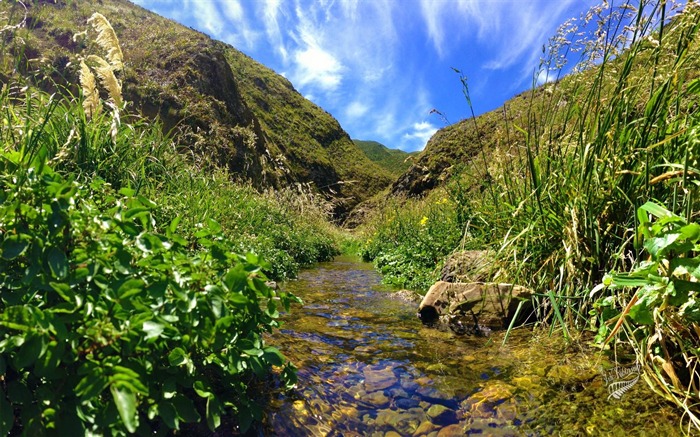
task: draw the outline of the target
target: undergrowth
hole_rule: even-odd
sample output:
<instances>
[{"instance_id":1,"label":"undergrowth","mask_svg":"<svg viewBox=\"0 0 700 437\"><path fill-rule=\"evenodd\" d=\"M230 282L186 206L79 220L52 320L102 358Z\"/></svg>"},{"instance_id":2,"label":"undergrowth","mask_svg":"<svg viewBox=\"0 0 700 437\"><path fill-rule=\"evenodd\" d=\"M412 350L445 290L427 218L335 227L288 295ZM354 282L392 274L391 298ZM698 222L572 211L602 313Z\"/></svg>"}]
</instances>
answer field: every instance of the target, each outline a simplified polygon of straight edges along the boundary
<instances>
[{"instance_id":1,"label":"undergrowth","mask_svg":"<svg viewBox=\"0 0 700 437\"><path fill-rule=\"evenodd\" d=\"M162 435L203 422L213 431L225 420L244 432L263 416L257 387L273 376L281 388L295 385L295 367L263 339L264 334L279 326L278 315L299 299L276 288L268 280L294 277L300 267L335 256L340 239L328 221L331 206L299 187L296 192L257 192L248 185L233 182L230 174L211 165L200 167L181 152L184 148L158 124L129 112L128 103L119 100L120 84L105 92L106 82L84 81L101 95L100 110L56 84L57 93L50 95L33 86L38 73L28 76L16 74L0 90L0 362L0 434L136 434ZM99 61L102 76L118 80L118 68ZM1 32L22 32L18 27L7 26Z\"/></svg>"}]
</instances>

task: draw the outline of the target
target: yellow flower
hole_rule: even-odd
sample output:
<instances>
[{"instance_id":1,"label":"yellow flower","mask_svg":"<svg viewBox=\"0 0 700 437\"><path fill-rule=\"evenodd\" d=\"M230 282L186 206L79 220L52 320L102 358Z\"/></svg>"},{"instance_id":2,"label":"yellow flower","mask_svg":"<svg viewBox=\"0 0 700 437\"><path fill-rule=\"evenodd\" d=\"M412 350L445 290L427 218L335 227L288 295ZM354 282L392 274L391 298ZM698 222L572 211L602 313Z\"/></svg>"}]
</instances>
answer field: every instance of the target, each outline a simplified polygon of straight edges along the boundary
<instances>
[{"instance_id":1,"label":"yellow flower","mask_svg":"<svg viewBox=\"0 0 700 437\"><path fill-rule=\"evenodd\" d=\"M428 220L428 218L427 216L423 216L421 220L420 221L420 226L425 226Z\"/></svg>"}]
</instances>

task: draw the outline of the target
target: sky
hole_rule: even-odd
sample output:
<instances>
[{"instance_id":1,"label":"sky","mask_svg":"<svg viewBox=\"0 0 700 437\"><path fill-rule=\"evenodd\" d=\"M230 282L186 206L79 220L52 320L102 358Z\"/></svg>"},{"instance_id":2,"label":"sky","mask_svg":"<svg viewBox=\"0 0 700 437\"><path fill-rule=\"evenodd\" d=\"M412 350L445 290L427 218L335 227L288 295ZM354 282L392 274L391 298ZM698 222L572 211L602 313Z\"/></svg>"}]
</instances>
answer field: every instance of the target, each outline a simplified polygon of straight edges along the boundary
<instances>
[{"instance_id":1,"label":"sky","mask_svg":"<svg viewBox=\"0 0 700 437\"><path fill-rule=\"evenodd\" d=\"M301 94L334 116L353 139L375 140L389 147L410 151L421 150L437 129L472 116L456 69L466 76L471 102L476 115L498 108L511 97L531 88L538 69L543 47L564 21L587 11L595 2L591 0L134 0L141 6L227 43L287 78Z\"/></svg>"}]
</instances>

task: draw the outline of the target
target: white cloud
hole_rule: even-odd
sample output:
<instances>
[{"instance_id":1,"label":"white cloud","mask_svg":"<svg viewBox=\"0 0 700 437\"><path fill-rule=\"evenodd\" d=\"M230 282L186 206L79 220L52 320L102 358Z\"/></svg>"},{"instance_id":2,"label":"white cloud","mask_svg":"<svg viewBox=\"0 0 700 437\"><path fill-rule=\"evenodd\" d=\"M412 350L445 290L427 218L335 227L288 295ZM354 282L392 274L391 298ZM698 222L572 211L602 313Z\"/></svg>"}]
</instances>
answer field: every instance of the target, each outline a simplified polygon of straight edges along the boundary
<instances>
[{"instance_id":1,"label":"white cloud","mask_svg":"<svg viewBox=\"0 0 700 437\"><path fill-rule=\"evenodd\" d=\"M202 1L186 0L184 6L185 8L190 10L197 23L197 27L204 32L216 37L221 34L225 27L224 15L220 13L216 2L208 1Z\"/></svg>"},{"instance_id":2,"label":"white cloud","mask_svg":"<svg viewBox=\"0 0 700 437\"><path fill-rule=\"evenodd\" d=\"M565 19L564 14L573 5L584 3L579 0L569 0L551 1L545 0L525 2L521 0L489 1L473 0L436 1L431 0L421 0L421 15L429 37L441 59L453 50L464 48L463 41L479 45L478 49L490 52L490 59L484 64L484 68L496 70L522 64L529 72L537 64L541 46L553 34L557 26Z\"/></svg>"},{"instance_id":3,"label":"white cloud","mask_svg":"<svg viewBox=\"0 0 700 437\"><path fill-rule=\"evenodd\" d=\"M414 146L419 146L419 150L423 148L431 137L437 132L438 128L433 125L429 122L425 121L414 123L410 131L404 134L403 138L407 140Z\"/></svg>"},{"instance_id":4,"label":"white cloud","mask_svg":"<svg viewBox=\"0 0 700 437\"><path fill-rule=\"evenodd\" d=\"M297 50L294 55L294 59L296 66L292 81L302 87L309 85L314 85L325 91L331 91L336 89L342 82L342 73L343 67L340 63L333 55L316 45L309 45L301 50Z\"/></svg>"},{"instance_id":5,"label":"white cloud","mask_svg":"<svg viewBox=\"0 0 700 437\"><path fill-rule=\"evenodd\" d=\"M276 51L281 57L283 63L286 63L288 58L288 51L284 42L280 26L281 0L265 0L262 7L262 19L267 37L272 47L276 47Z\"/></svg>"},{"instance_id":6,"label":"white cloud","mask_svg":"<svg viewBox=\"0 0 700 437\"><path fill-rule=\"evenodd\" d=\"M368 112L370 108L367 104L356 100L349 104L346 109L345 112L346 117L353 119L357 119L364 116Z\"/></svg>"}]
</instances>

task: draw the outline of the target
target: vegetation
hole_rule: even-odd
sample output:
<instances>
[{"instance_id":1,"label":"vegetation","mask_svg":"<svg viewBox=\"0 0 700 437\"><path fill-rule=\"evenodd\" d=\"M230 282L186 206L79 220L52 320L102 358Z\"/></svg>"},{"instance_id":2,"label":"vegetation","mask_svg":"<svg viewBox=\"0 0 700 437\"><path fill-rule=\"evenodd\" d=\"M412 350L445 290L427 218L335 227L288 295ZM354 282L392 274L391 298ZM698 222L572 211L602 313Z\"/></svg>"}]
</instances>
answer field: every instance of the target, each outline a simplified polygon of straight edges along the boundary
<instances>
[{"instance_id":1,"label":"vegetation","mask_svg":"<svg viewBox=\"0 0 700 437\"><path fill-rule=\"evenodd\" d=\"M647 368L646 377L653 387L685 408L692 427L699 428L698 351L697 296L700 291L697 272L698 186L699 127L700 7L694 2L687 3L681 13L678 5L659 1L597 6L576 21L566 22L552 41L538 76L551 80L505 104L501 110L465 121L437 133L412 169L394 185L394 193L416 194L441 184L436 173L447 170L452 175L436 193L398 208L388 207L398 215L388 222L389 211L378 215L369 227L365 255L379 263L417 249L411 240L444 239L443 252L462 248L491 248L496 255L492 267L493 280L514 282L532 287L542 295L541 308L551 313L551 330L559 329L567 340L572 329L597 331L599 345L616 353L630 348ZM453 216L452 231L424 229L416 218L433 214ZM564 62L579 53L580 59L573 74L559 78ZM421 276L434 275L433 260L422 263ZM448 193L453 201L438 206L434 200ZM400 279L408 283L417 275L411 271ZM461 77L465 95L469 97L468 81ZM460 145L449 143L461 131ZM401 276L400 268L390 270L392 275Z\"/></svg>"},{"instance_id":2,"label":"vegetation","mask_svg":"<svg viewBox=\"0 0 700 437\"><path fill-rule=\"evenodd\" d=\"M375 141L366 141L353 139L353 143L372 161L389 172L395 178L399 176L410 168L413 161L420 152L412 152L408 153L398 149L389 149L384 145Z\"/></svg>"},{"instance_id":3,"label":"vegetation","mask_svg":"<svg viewBox=\"0 0 700 437\"><path fill-rule=\"evenodd\" d=\"M85 47L71 62L81 66L81 86L52 81L57 71L47 69L35 70L15 43L22 38L32 41L32 33L11 25L2 29L4 41L14 41L1 52L3 63L15 72L4 78L0 98L0 311L0 434L166 434L174 430L194 431L201 421L214 431L225 419L243 431L262 416L258 387L273 376L282 387L295 384L295 369L276 348L266 344L264 334L279 326L278 313L299 300L267 281L294 276L300 267L336 255L339 240L328 221L332 205L304 190L255 191L250 184L233 183L227 169L219 167L206 155L187 160L178 141L184 137L165 135L163 127L128 111L120 91L123 75L115 49L118 42L108 21L95 14L86 35ZM58 91L50 96L35 85ZM22 15L7 15L10 23ZM84 94L77 99L71 90Z\"/></svg>"},{"instance_id":4,"label":"vegetation","mask_svg":"<svg viewBox=\"0 0 700 437\"><path fill-rule=\"evenodd\" d=\"M121 76L124 98L133 106L134 111L151 120L159 119L164 130L177 137L178 150L197 160L200 167L213 163L219 168L227 169L231 177L250 184L257 189L297 187L300 183L309 192L333 201L335 216L340 219L356 204L382 190L391 183L390 175L366 159L333 117L301 96L286 79L227 45L148 11L125 0L28 2L27 25L21 36L8 34L3 46L0 76L4 84L16 68L25 76L32 75L36 84L49 93L65 87L77 96L81 63L73 62L80 53L95 54L99 46L92 38L74 37L94 12L99 12L109 20L119 38L125 60ZM24 9L16 2L0 2L0 14L21 19Z\"/></svg>"}]
</instances>

